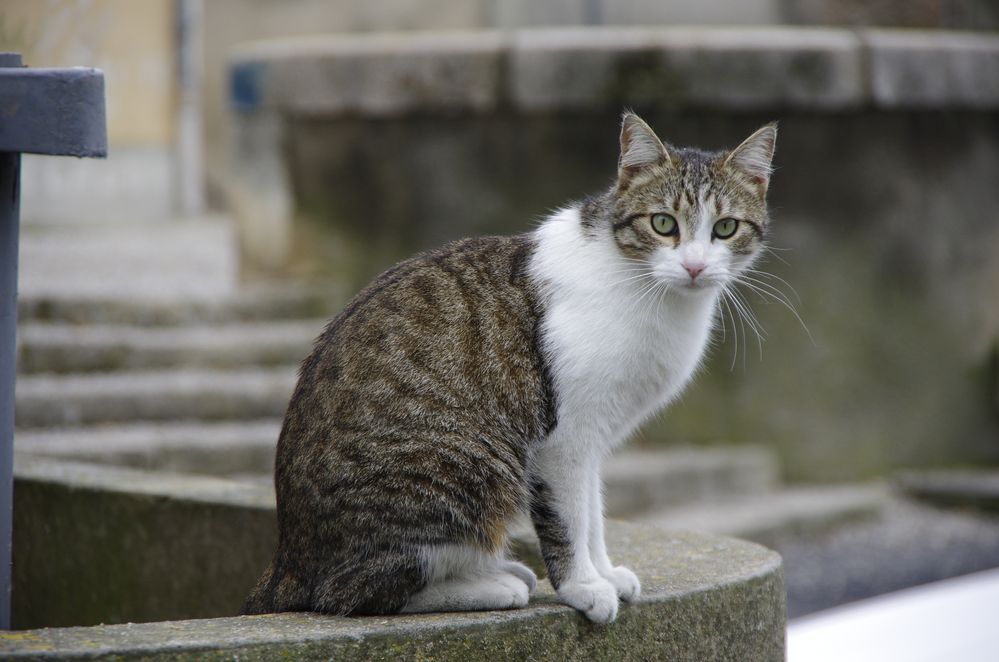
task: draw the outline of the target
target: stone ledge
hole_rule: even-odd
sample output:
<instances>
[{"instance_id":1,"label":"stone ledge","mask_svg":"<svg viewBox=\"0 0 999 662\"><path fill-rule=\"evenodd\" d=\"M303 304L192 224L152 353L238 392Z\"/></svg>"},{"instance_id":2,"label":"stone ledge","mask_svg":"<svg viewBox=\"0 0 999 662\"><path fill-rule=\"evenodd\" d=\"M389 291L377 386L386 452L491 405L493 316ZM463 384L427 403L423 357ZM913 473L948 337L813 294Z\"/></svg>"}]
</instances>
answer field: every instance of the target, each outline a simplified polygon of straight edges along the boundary
<instances>
[{"instance_id":1,"label":"stone ledge","mask_svg":"<svg viewBox=\"0 0 999 662\"><path fill-rule=\"evenodd\" d=\"M0 654L6 659L219 659L262 660L280 658L311 659L410 659L432 655L434 660L506 660L541 659L636 660L648 659L737 661L784 660L784 595L779 555L753 544L713 536L669 532L612 522L608 528L614 553L642 577L644 594L639 604L622 606L617 622L607 626L594 626L574 610L556 603L550 587L543 581L529 608L511 611L345 619L308 614L290 614L72 628L53 628L0 634Z\"/></svg>"},{"instance_id":2,"label":"stone ledge","mask_svg":"<svg viewBox=\"0 0 999 662\"><path fill-rule=\"evenodd\" d=\"M912 30L906 31L871 30L862 33L869 52L871 102L877 107L930 109L944 107L954 107L985 110L999 107L999 35Z\"/></svg>"},{"instance_id":3,"label":"stone ledge","mask_svg":"<svg viewBox=\"0 0 999 662\"><path fill-rule=\"evenodd\" d=\"M221 480L54 461L18 455L15 466L15 552L14 615L16 627L199 616L222 617L169 622L38 629L0 634L0 657L7 659L178 659L194 655L201 659L268 659L284 655L299 659L352 659L431 655L438 659L566 659L783 660L784 598L781 562L778 554L754 544L707 534L669 532L654 526L608 522L608 542L615 559L632 567L644 581L641 603L623 607L613 626L595 627L573 610L557 604L550 588L543 582L529 609L506 612L349 619L303 614L229 618L270 557L276 536L271 488Z\"/></svg>"},{"instance_id":4,"label":"stone ledge","mask_svg":"<svg viewBox=\"0 0 999 662\"><path fill-rule=\"evenodd\" d=\"M672 107L748 111L781 108L832 110L872 106L880 108L996 108L999 104L999 35L922 30L864 30L766 27L756 28L575 28L523 29L506 33L490 31L334 36L277 39L245 44L237 49L231 64L231 102L238 111L266 110L324 116L361 115L371 117L430 112L483 112L507 109L524 112L617 108L624 104L663 103Z\"/></svg>"},{"instance_id":5,"label":"stone ledge","mask_svg":"<svg viewBox=\"0 0 999 662\"><path fill-rule=\"evenodd\" d=\"M509 93L513 106L528 111L605 108L633 104L663 103L669 106L756 109L788 106L804 108L839 108L859 106L864 102L861 51L856 35L840 30L768 28L748 29L704 28L632 29L603 29L598 30L572 29L521 32L514 37L511 49Z\"/></svg>"}]
</instances>

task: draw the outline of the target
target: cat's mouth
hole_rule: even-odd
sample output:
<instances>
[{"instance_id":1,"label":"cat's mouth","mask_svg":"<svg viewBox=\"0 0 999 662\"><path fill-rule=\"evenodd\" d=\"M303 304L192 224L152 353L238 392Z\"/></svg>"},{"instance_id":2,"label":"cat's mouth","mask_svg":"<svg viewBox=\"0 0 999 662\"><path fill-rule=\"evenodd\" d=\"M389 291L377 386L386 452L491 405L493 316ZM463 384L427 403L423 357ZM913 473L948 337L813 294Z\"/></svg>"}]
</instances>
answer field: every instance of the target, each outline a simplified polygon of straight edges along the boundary
<instances>
[{"instance_id":1,"label":"cat's mouth","mask_svg":"<svg viewBox=\"0 0 999 662\"><path fill-rule=\"evenodd\" d=\"M718 286L718 282L713 278L708 277L706 278L699 277L692 279L685 279L681 280L678 289L679 291L693 294L710 291Z\"/></svg>"}]
</instances>

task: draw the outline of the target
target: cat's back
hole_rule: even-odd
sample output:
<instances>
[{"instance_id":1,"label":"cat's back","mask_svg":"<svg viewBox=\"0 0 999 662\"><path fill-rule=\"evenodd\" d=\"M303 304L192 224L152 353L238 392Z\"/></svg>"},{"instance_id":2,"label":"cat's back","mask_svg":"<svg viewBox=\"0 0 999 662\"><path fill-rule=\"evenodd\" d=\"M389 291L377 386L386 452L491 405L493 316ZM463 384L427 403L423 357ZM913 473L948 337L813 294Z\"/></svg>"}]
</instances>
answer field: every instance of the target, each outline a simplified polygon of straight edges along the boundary
<instances>
[{"instance_id":1,"label":"cat's back","mask_svg":"<svg viewBox=\"0 0 999 662\"><path fill-rule=\"evenodd\" d=\"M554 409L551 388L537 340L542 306L526 270L535 245L531 235L466 239L406 260L380 275L351 301L320 335L310 356L303 362L299 382L289 407L281 440L284 445L322 444L337 436L362 434L368 443L403 441L418 427L431 434L484 432L489 425L493 434L538 438L550 427Z\"/></svg>"}]
</instances>

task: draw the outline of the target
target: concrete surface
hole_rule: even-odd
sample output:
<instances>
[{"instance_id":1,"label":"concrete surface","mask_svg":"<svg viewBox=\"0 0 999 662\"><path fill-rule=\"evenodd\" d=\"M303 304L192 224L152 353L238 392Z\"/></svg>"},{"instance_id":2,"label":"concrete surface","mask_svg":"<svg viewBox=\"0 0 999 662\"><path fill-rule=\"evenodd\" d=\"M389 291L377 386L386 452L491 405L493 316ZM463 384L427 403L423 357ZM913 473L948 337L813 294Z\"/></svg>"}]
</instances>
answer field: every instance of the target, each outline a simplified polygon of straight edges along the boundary
<instances>
[{"instance_id":1,"label":"concrete surface","mask_svg":"<svg viewBox=\"0 0 999 662\"><path fill-rule=\"evenodd\" d=\"M234 615L273 553L277 535L273 489L211 478L149 472L76 463L60 463L18 455L15 459L14 561L12 607L14 628L107 623Z\"/></svg>"},{"instance_id":2,"label":"concrete surface","mask_svg":"<svg viewBox=\"0 0 999 662\"><path fill-rule=\"evenodd\" d=\"M773 490L778 486L778 470L776 456L772 451L761 446L732 446L734 447L708 449L689 447L639 448L626 448L612 455L605 464L603 477L606 486L605 505L607 512L616 517L628 518L639 513L664 509L680 504L750 495Z\"/></svg>"},{"instance_id":3,"label":"concrete surface","mask_svg":"<svg viewBox=\"0 0 999 662\"><path fill-rule=\"evenodd\" d=\"M21 271L19 277L19 294L29 299L57 296L67 298L140 298L144 300L181 301L193 299L210 300L233 295L237 286L238 262L236 238L231 224L220 218L207 218L189 221L162 224L136 223L42 229L37 228L23 234L21 241Z\"/></svg>"},{"instance_id":4,"label":"concrete surface","mask_svg":"<svg viewBox=\"0 0 999 662\"><path fill-rule=\"evenodd\" d=\"M263 485L272 484L275 447L280 430L280 418L264 420L154 422L144 421L65 428L18 429L15 442L19 451L63 460L91 462L145 469L231 477ZM738 447L727 449L700 449L687 447L654 450L624 449L609 458L604 471L606 510L610 516L624 518L693 502L746 498L775 490L778 485L776 460L773 454L760 447Z\"/></svg>"},{"instance_id":5,"label":"concrete surface","mask_svg":"<svg viewBox=\"0 0 999 662\"><path fill-rule=\"evenodd\" d=\"M370 659L431 656L437 659L562 659L783 660L784 603L779 556L754 544L709 535L668 532L652 527L609 522L608 537L613 556L633 568L644 581L641 603L623 607L616 623L608 627L595 627L573 610L554 604L551 590L544 584L528 609L507 612L350 619L300 614L109 626L41 629L0 634L0 655L8 659L177 659L192 655L202 659L270 659L281 656L299 659ZM232 599L246 591L266 561L276 531L266 516L265 491L225 481L212 481L82 465L62 464L21 457L17 466L20 515L17 524L20 557L32 560L18 570L15 595L20 628L64 622L135 621L236 612ZM43 550L59 549L56 563Z\"/></svg>"},{"instance_id":6,"label":"concrete surface","mask_svg":"<svg viewBox=\"0 0 999 662\"><path fill-rule=\"evenodd\" d=\"M15 414L18 428L96 424L136 420L231 419L256 419L283 415L297 378L294 367L275 368L247 368L225 372L194 368L173 370L102 373L91 375L32 375L19 378L15 395Z\"/></svg>"},{"instance_id":7,"label":"concrete surface","mask_svg":"<svg viewBox=\"0 0 999 662\"><path fill-rule=\"evenodd\" d=\"M250 475L260 477L252 482L266 485L272 483L275 451L281 424L280 418L248 421L175 421L158 423L145 421L83 427L23 429L16 431L15 442L18 451L70 461L94 462L109 465L152 470L216 476Z\"/></svg>"},{"instance_id":8,"label":"concrete surface","mask_svg":"<svg viewBox=\"0 0 999 662\"><path fill-rule=\"evenodd\" d=\"M238 112L273 111L327 116L361 114L370 117L455 110L480 112L506 106L518 111L594 109L660 101L677 108L736 109L898 107L994 108L999 101L999 37L986 33L870 29L859 32L832 28L572 27L502 32L486 31L309 36L251 42L237 47L230 66L236 92L231 100Z\"/></svg>"},{"instance_id":9,"label":"concrete surface","mask_svg":"<svg viewBox=\"0 0 999 662\"><path fill-rule=\"evenodd\" d=\"M316 319L191 326L150 328L120 325L76 325L29 322L20 325L18 331L18 364L20 373L64 373L190 367L231 368L252 365L264 366L297 365L310 353L313 342L326 325L327 320Z\"/></svg>"},{"instance_id":10,"label":"concrete surface","mask_svg":"<svg viewBox=\"0 0 999 662\"><path fill-rule=\"evenodd\" d=\"M174 326L325 317L331 316L346 302L348 295L343 285L324 281L308 283L276 281L272 283L255 282L240 287L231 294L209 297L181 297L170 300L151 298L130 294L128 286L118 289L111 288L89 296L62 291L61 285L44 294L20 293L18 300L18 318L23 325L34 321L52 324L78 324L156 326ZM172 276L165 273L164 278L169 280ZM64 271L64 281L70 274Z\"/></svg>"},{"instance_id":11,"label":"concrete surface","mask_svg":"<svg viewBox=\"0 0 999 662\"><path fill-rule=\"evenodd\" d=\"M999 567L999 517L950 509L940 509L904 499L889 499L877 515L812 536L781 539L775 547L784 558L789 614L791 618L902 589L983 570Z\"/></svg>"},{"instance_id":12,"label":"concrete surface","mask_svg":"<svg viewBox=\"0 0 999 662\"><path fill-rule=\"evenodd\" d=\"M635 521L673 529L693 529L749 539L772 547L785 539L813 539L824 533L851 522L869 520L878 516L885 504L887 495L883 487L868 485L842 485L837 486L788 487L774 491L724 497L713 502L708 501L694 502L682 507L642 513Z\"/></svg>"},{"instance_id":13,"label":"concrete surface","mask_svg":"<svg viewBox=\"0 0 999 662\"><path fill-rule=\"evenodd\" d=\"M976 510L999 515L999 469L967 469L965 470L943 470L902 473L894 479L894 485L906 495L932 504L962 508L968 510Z\"/></svg>"}]
</instances>

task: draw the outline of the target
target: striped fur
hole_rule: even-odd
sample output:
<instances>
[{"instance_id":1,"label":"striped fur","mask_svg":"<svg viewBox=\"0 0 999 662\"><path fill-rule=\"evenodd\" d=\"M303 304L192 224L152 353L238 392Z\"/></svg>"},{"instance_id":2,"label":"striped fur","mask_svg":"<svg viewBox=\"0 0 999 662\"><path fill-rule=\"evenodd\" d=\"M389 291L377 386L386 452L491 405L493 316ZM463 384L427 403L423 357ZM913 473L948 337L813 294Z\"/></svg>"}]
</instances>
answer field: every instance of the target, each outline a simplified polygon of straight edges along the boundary
<instances>
[{"instance_id":1,"label":"striped fur","mask_svg":"<svg viewBox=\"0 0 999 662\"><path fill-rule=\"evenodd\" d=\"M755 257L769 222L764 201L775 129L767 126L732 153L711 153L665 146L642 120L628 113L623 122L618 180L609 191L553 215L531 235L463 240L403 262L380 276L330 322L301 368L278 442L275 477L280 540L273 561L245 602L244 613L309 610L342 615L520 607L536 582L529 569L504 557L507 527L518 513L529 512L539 537L548 574L561 599L600 623L615 619L619 600L636 600L641 588L633 572L611 564L604 541L600 470L603 458L649 416L677 396L698 366L710 333L719 290ZM674 236L659 235L650 223L651 214L672 213L679 229ZM711 235L714 222L729 215L740 219L737 233L723 240ZM688 275L693 260L704 266L696 277Z\"/></svg>"}]
</instances>

